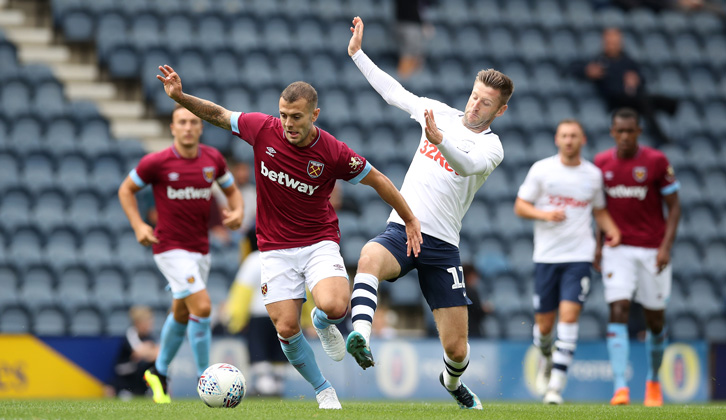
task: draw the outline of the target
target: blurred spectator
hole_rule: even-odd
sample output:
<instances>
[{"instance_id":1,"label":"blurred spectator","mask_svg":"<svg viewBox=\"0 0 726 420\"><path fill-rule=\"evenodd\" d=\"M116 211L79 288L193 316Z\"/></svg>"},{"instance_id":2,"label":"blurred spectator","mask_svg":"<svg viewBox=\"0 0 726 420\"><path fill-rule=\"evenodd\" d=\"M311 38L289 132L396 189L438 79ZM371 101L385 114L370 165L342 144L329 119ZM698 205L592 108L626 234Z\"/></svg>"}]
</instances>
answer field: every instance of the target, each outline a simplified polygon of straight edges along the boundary
<instances>
[{"instance_id":1,"label":"blurred spectator","mask_svg":"<svg viewBox=\"0 0 726 420\"><path fill-rule=\"evenodd\" d=\"M635 108L646 120L652 133L653 140L658 143L667 143L671 140L659 125L656 119L656 111L664 111L671 115L675 114L677 107L677 101L668 97L648 93L640 66L624 52L622 32L616 28L608 28L603 31L603 51L595 58L584 64L580 63L576 64L575 72L580 76L588 79L594 82L600 94L606 102L610 111L623 107Z\"/></svg>"},{"instance_id":2,"label":"blurred spectator","mask_svg":"<svg viewBox=\"0 0 726 420\"><path fill-rule=\"evenodd\" d=\"M125 399L140 395L145 395L148 389L143 377L146 370L152 366L158 354L158 347L152 335L154 319L151 309L145 306L132 306L129 311L129 317L132 324L126 332L122 346L114 367L115 376L112 384L107 389L107 394L116 396Z\"/></svg>"},{"instance_id":3,"label":"blurred spectator","mask_svg":"<svg viewBox=\"0 0 726 420\"><path fill-rule=\"evenodd\" d=\"M722 17L726 17L726 12L723 6L714 1L704 0L612 0L613 4L627 11L638 8L647 8L658 12L664 10L672 9L686 11L706 11L714 13Z\"/></svg>"},{"instance_id":4,"label":"blurred spectator","mask_svg":"<svg viewBox=\"0 0 726 420\"><path fill-rule=\"evenodd\" d=\"M480 281L481 277L475 268L472 264L467 263L463 265L463 273L467 295L473 304L467 306L468 312L468 319L469 337L478 338L485 336L484 326L483 322L486 316L494 310L490 302L482 300L479 294L480 288Z\"/></svg>"},{"instance_id":5,"label":"blurred spectator","mask_svg":"<svg viewBox=\"0 0 726 420\"><path fill-rule=\"evenodd\" d=\"M397 72L401 78L407 78L423 67L425 59L425 30L422 15L425 4L425 0L396 0L395 8L396 24L395 28L397 40L399 58Z\"/></svg>"}]
</instances>

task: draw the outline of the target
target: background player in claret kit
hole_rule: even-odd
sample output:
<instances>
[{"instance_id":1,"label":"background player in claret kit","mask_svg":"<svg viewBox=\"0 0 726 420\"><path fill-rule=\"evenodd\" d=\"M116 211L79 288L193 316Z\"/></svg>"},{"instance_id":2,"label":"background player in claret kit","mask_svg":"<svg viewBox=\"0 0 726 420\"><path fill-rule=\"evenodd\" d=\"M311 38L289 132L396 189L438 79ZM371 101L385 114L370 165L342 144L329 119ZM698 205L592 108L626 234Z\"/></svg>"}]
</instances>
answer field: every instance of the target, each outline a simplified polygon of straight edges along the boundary
<instances>
[{"instance_id":1,"label":"background player in claret kit","mask_svg":"<svg viewBox=\"0 0 726 420\"><path fill-rule=\"evenodd\" d=\"M444 350L444 368L439 380L462 408L482 409L480 399L459 380L467 367L470 359L467 328L467 305L472 303L466 295L458 246L462 220L476 192L504 158L500 139L488 128L493 120L504 113L514 88L512 81L505 75L493 69L479 71L464 113L438 101L416 96L402 87L397 81L377 67L361 49L364 26L360 16L353 19L352 35L347 52L372 86L387 102L409 113L421 126L423 131L419 145L400 190L421 221L424 243L419 256L407 255L405 237L400 213L392 211L386 231L367 243L362 249L354 284L352 311L354 330L347 338L347 349L364 369L375 364L370 349L371 324L377 303L378 281L398 279L416 267L421 289L432 311Z\"/></svg>"},{"instance_id":2,"label":"background player in claret kit","mask_svg":"<svg viewBox=\"0 0 726 420\"><path fill-rule=\"evenodd\" d=\"M602 174L596 166L581 157L581 149L586 141L584 130L577 120L564 120L558 125L554 140L559 154L538 161L532 166L519 190L513 210L518 216L535 220L534 231L535 293L533 300L535 312L535 324L533 329L534 343L541 351L542 357L537 377L536 389L544 395L543 402L550 404L561 404L567 377L567 370L573 359L578 337L578 319L589 290L592 264L595 254L595 238L592 228L593 215L598 226L606 233L608 246L617 246L620 241L620 233L605 207ZM553 352L553 327L558 313L557 336Z\"/></svg>"},{"instance_id":3,"label":"background player in claret kit","mask_svg":"<svg viewBox=\"0 0 726 420\"><path fill-rule=\"evenodd\" d=\"M407 252L418 256L422 240L420 224L401 194L389 179L343 143L314 125L320 112L317 106L317 91L306 82L293 82L281 93L279 101L279 118L259 113L232 112L211 102L183 93L180 77L170 66L159 67L162 74L157 76L163 83L166 93L177 102L208 122L231 131L253 147L257 190L257 235L262 267L262 291L266 307L288 360L315 389L319 407L323 409L340 409L341 405L333 388L319 370L312 349L302 333L300 326L301 308L305 298L305 285L309 288L317 307L313 309L311 316L325 351L334 360L341 361L345 354L345 343L336 325L344 320L350 300L350 288L339 246L340 235L337 216L329 200L337 179L369 185L402 216L406 226Z\"/></svg>"},{"instance_id":4,"label":"background player in claret kit","mask_svg":"<svg viewBox=\"0 0 726 420\"><path fill-rule=\"evenodd\" d=\"M140 244L152 247L156 264L169 283L173 295L172 310L162 328L159 353L155 366L145 372L145 377L154 394L154 401L158 403L170 403L167 385L167 370L183 341L185 334L188 335L199 376L208 367L211 341L210 319L211 303L206 287L210 266L208 228L212 199L212 183L217 181L228 199L228 209L223 209L223 224L231 229L239 228L243 215L243 201L221 153L214 148L201 144L202 120L181 106L172 112L171 132L174 138L173 146L158 152L146 155L124 180L118 191L120 201ZM158 222L155 230L141 219L135 194L147 185L151 184L158 213Z\"/></svg>"},{"instance_id":5,"label":"background player in claret kit","mask_svg":"<svg viewBox=\"0 0 726 420\"><path fill-rule=\"evenodd\" d=\"M622 232L622 245L616 248L602 247L599 240L596 256L596 263L602 258L602 274L605 290L605 298L610 307L607 341L613 373L615 393L611 401L613 405L630 404L629 391L625 375L629 356L629 346L627 326L631 299L638 302L643 306L647 328L646 345L648 368L644 405L649 406L660 406L663 402L658 373L666 345L665 308L671 291L672 271L669 254L675 238L681 211L677 190L681 187L666 156L660 151L638 144L638 138L642 131L637 111L627 108L616 110L612 117L611 134L615 141L615 147L598 154L593 162L602 170L609 212ZM667 219L663 213L664 203L667 208Z\"/></svg>"}]
</instances>

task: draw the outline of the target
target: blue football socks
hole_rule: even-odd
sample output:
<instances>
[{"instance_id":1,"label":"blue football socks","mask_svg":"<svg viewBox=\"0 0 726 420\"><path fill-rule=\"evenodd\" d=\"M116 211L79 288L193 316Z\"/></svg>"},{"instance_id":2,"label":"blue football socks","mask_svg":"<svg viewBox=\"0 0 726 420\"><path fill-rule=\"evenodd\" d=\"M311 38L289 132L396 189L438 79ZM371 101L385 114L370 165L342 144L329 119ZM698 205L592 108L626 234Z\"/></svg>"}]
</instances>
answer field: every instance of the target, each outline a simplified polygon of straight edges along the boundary
<instances>
[{"instance_id":1,"label":"blue football socks","mask_svg":"<svg viewBox=\"0 0 726 420\"><path fill-rule=\"evenodd\" d=\"M167 376L169 365L181 346L187 329L187 325L177 322L174 318L171 312L167 317L161 331L159 354L155 363L156 370L161 374Z\"/></svg>"},{"instance_id":2,"label":"blue football socks","mask_svg":"<svg viewBox=\"0 0 726 420\"><path fill-rule=\"evenodd\" d=\"M654 334L649 330L647 331L645 344L646 348L646 353L648 364L647 380L652 381L658 381L658 372L662 363L664 351L667 345L667 340L666 329L665 326L659 334Z\"/></svg>"},{"instance_id":3,"label":"blue football socks","mask_svg":"<svg viewBox=\"0 0 726 420\"><path fill-rule=\"evenodd\" d=\"M199 377L209 365L209 359L211 344L211 321L209 317L198 317L190 314L187 333L197 368L197 373Z\"/></svg>"},{"instance_id":4,"label":"blue football socks","mask_svg":"<svg viewBox=\"0 0 726 420\"><path fill-rule=\"evenodd\" d=\"M325 389L331 387L330 382L325 379L316 362L313 350L305 338L301 331L289 338L285 338L278 336L283 351L289 361L304 378L314 387L316 394Z\"/></svg>"},{"instance_id":5,"label":"blue football socks","mask_svg":"<svg viewBox=\"0 0 726 420\"><path fill-rule=\"evenodd\" d=\"M626 374L626 370L629 358L629 341L627 325L620 323L609 323L607 333L607 343L613 376L615 390L623 387L627 387Z\"/></svg>"}]
</instances>

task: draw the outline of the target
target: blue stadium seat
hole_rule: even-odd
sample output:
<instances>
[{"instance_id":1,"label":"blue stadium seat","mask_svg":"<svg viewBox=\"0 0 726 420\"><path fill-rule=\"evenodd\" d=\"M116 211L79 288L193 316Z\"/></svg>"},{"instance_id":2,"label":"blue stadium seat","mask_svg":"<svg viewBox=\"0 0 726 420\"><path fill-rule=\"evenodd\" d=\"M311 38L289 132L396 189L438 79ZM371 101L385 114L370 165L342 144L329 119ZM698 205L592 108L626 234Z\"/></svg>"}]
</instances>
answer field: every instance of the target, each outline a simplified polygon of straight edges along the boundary
<instances>
[{"instance_id":1,"label":"blue stadium seat","mask_svg":"<svg viewBox=\"0 0 726 420\"><path fill-rule=\"evenodd\" d=\"M534 267L532 259L533 255L533 242L531 237L523 237L510 242L509 262L513 271L524 277L531 276L534 270Z\"/></svg>"},{"instance_id":2,"label":"blue stadium seat","mask_svg":"<svg viewBox=\"0 0 726 420\"><path fill-rule=\"evenodd\" d=\"M629 11L624 17L627 23L625 27L638 31L641 35L649 33L659 29L659 24L658 19L654 11L648 8L638 8Z\"/></svg>"},{"instance_id":3,"label":"blue stadium seat","mask_svg":"<svg viewBox=\"0 0 726 420\"><path fill-rule=\"evenodd\" d=\"M51 304L55 302L54 289L56 275L50 266L41 264L27 265L27 269L23 271L22 276L23 280L20 292L20 301L33 310L45 305Z\"/></svg>"},{"instance_id":4,"label":"blue stadium seat","mask_svg":"<svg viewBox=\"0 0 726 420\"><path fill-rule=\"evenodd\" d=\"M707 321L704 327L705 335L705 339L711 342L722 342L726 341L726 316L722 313L714 316Z\"/></svg>"},{"instance_id":5,"label":"blue stadium seat","mask_svg":"<svg viewBox=\"0 0 726 420\"><path fill-rule=\"evenodd\" d=\"M320 97L320 124L328 125L333 124L345 124L352 121L351 99L345 91L338 89L330 89L325 92L325 95ZM338 139L345 141L346 138L351 138L350 135L343 136L340 130L335 130L333 135L339 135ZM362 153L364 151L354 148L355 152ZM333 131L325 129L327 131Z\"/></svg>"},{"instance_id":6,"label":"blue stadium seat","mask_svg":"<svg viewBox=\"0 0 726 420\"><path fill-rule=\"evenodd\" d=\"M33 320L33 334L40 336L62 336L67 334L67 313L61 306L55 305L48 305L40 308L34 313Z\"/></svg>"},{"instance_id":7,"label":"blue stadium seat","mask_svg":"<svg viewBox=\"0 0 726 420\"><path fill-rule=\"evenodd\" d=\"M88 42L92 40L96 29L95 26L96 19L94 14L83 8L75 8L68 11L61 16L59 24L65 40L68 42Z\"/></svg>"},{"instance_id":8,"label":"blue stadium seat","mask_svg":"<svg viewBox=\"0 0 726 420\"><path fill-rule=\"evenodd\" d=\"M564 66L569 65L575 61L582 58L580 51L580 47L575 32L568 28L565 28L550 32L550 50L548 51L548 55L553 57L560 65Z\"/></svg>"},{"instance_id":9,"label":"blue stadium seat","mask_svg":"<svg viewBox=\"0 0 726 420\"><path fill-rule=\"evenodd\" d=\"M79 259L91 269L112 263L116 257L113 252L114 248L114 242L113 233L104 227L95 227L91 227L84 232L81 241L78 251L79 253ZM95 214L98 214L98 209L96 209Z\"/></svg>"},{"instance_id":10,"label":"blue stadium seat","mask_svg":"<svg viewBox=\"0 0 726 420\"><path fill-rule=\"evenodd\" d=\"M0 40L0 76L7 80L18 75L20 65L19 65L17 57L17 51L15 45L4 40Z\"/></svg>"},{"instance_id":11,"label":"blue stadium seat","mask_svg":"<svg viewBox=\"0 0 726 420\"><path fill-rule=\"evenodd\" d=\"M43 122L38 118L29 114L23 115L16 115L8 137L9 142L14 146L11 148L21 155L27 155L42 151L46 153L45 151L48 147L42 143L43 139Z\"/></svg>"},{"instance_id":12,"label":"blue stadium seat","mask_svg":"<svg viewBox=\"0 0 726 420\"><path fill-rule=\"evenodd\" d=\"M139 77L140 69L140 63L141 57L137 49L133 46L129 44L120 44L110 48L106 56L106 65L112 77L119 79L134 79Z\"/></svg>"},{"instance_id":13,"label":"blue stadium seat","mask_svg":"<svg viewBox=\"0 0 726 420\"><path fill-rule=\"evenodd\" d=\"M5 306L0 313L0 331L7 334L10 333L30 333L32 330L32 315L25 305L19 304Z\"/></svg>"},{"instance_id":14,"label":"blue stadium seat","mask_svg":"<svg viewBox=\"0 0 726 420\"><path fill-rule=\"evenodd\" d=\"M73 154L69 154L63 157L58 164L58 167L56 171L56 183L63 188L67 189L76 190L86 188L89 184L89 170L86 158L82 155L78 153ZM96 184L96 179L92 181Z\"/></svg>"},{"instance_id":15,"label":"blue stadium seat","mask_svg":"<svg viewBox=\"0 0 726 420\"><path fill-rule=\"evenodd\" d=\"M275 82L282 86L286 86L293 82L301 80L309 80L302 58L296 53L289 52L291 53L283 53L276 55L273 61L274 63L274 73Z\"/></svg>"},{"instance_id":16,"label":"blue stadium seat","mask_svg":"<svg viewBox=\"0 0 726 420\"><path fill-rule=\"evenodd\" d=\"M344 262L347 267L357 267L361 249L367 242L371 238L366 235L348 235L342 237L340 245L341 249L341 254L343 258Z\"/></svg>"},{"instance_id":17,"label":"blue stadium seat","mask_svg":"<svg viewBox=\"0 0 726 420\"><path fill-rule=\"evenodd\" d=\"M670 318L668 322L669 327L668 329L670 337L675 341L682 341L697 340L702 338L702 333L701 322L693 314L686 312L682 313L678 313L676 316L668 317Z\"/></svg>"},{"instance_id":18,"label":"blue stadium seat","mask_svg":"<svg viewBox=\"0 0 726 420\"><path fill-rule=\"evenodd\" d=\"M420 307L422 299L421 291L419 285L418 276L416 271L411 271L404 276L399 278L389 287L390 297L390 305L393 307Z\"/></svg>"},{"instance_id":19,"label":"blue stadium seat","mask_svg":"<svg viewBox=\"0 0 726 420\"><path fill-rule=\"evenodd\" d=\"M73 199L69 201L68 207L66 210L66 219L71 225L86 229L99 225L99 211L102 207L102 198L94 190L85 189L79 190L73 192Z\"/></svg>"},{"instance_id":20,"label":"blue stadium seat","mask_svg":"<svg viewBox=\"0 0 726 420\"><path fill-rule=\"evenodd\" d=\"M726 135L726 119L722 117L726 112L726 103L713 101L706 106L704 110L705 114L704 119L706 126L710 129L710 133L715 137L722 138ZM721 83L726 86L724 82Z\"/></svg>"},{"instance_id":21,"label":"blue stadium seat","mask_svg":"<svg viewBox=\"0 0 726 420\"><path fill-rule=\"evenodd\" d=\"M274 76L274 68L268 55L264 53L251 53L244 56L241 61L243 66L241 70L241 74L240 81L251 89L256 89L258 92L266 88L273 86L275 81ZM279 92L275 96L279 98Z\"/></svg>"},{"instance_id":22,"label":"blue stadium seat","mask_svg":"<svg viewBox=\"0 0 726 420\"><path fill-rule=\"evenodd\" d=\"M682 33L673 38L674 56L677 58L681 65L690 66L697 64L702 64L705 60L701 43L696 35L688 33Z\"/></svg>"},{"instance_id":23,"label":"blue stadium seat","mask_svg":"<svg viewBox=\"0 0 726 420\"><path fill-rule=\"evenodd\" d=\"M208 64L206 57L201 49L192 47L183 49L176 54L175 65L175 69L181 76L185 84L192 87L210 82Z\"/></svg>"},{"instance_id":24,"label":"blue stadium seat","mask_svg":"<svg viewBox=\"0 0 726 420\"><path fill-rule=\"evenodd\" d=\"M207 290L210 296L213 306L217 307L225 302L228 294L229 288L233 279L223 268L213 266L210 270L207 286Z\"/></svg>"},{"instance_id":25,"label":"blue stadium seat","mask_svg":"<svg viewBox=\"0 0 726 420\"><path fill-rule=\"evenodd\" d=\"M17 158L14 154L8 153L0 152L0 190L5 190L9 188L16 187L20 184L21 172L22 168L21 164L21 160Z\"/></svg>"},{"instance_id":26,"label":"blue stadium seat","mask_svg":"<svg viewBox=\"0 0 726 420\"><path fill-rule=\"evenodd\" d=\"M704 53L708 59L709 63L716 69L723 68L726 66L726 35L722 34L714 34L703 39L704 45ZM722 81L726 79L722 79Z\"/></svg>"},{"instance_id":27,"label":"blue stadium seat","mask_svg":"<svg viewBox=\"0 0 726 420\"><path fill-rule=\"evenodd\" d=\"M105 323L102 312L95 306L84 306L70 313L69 320L69 334L72 336L96 336L104 334L104 327Z\"/></svg>"},{"instance_id":28,"label":"blue stadium seat","mask_svg":"<svg viewBox=\"0 0 726 420\"><path fill-rule=\"evenodd\" d=\"M675 10L664 10L656 16L660 17L659 28L666 31L667 33L675 38L682 36L686 31L690 29L688 19L686 18L686 14L674 9Z\"/></svg>"},{"instance_id":29,"label":"blue stadium seat","mask_svg":"<svg viewBox=\"0 0 726 420\"><path fill-rule=\"evenodd\" d=\"M724 310L724 302L715 290L711 282L706 278L700 276L689 281L688 288L688 301L687 305L691 310L699 319L703 323L713 316L721 314Z\"/></svg>"},{"instance_id":30,"label":"blue stadium seat","mask_svg":"<svg viewBox=\"0 0 726 420\"><path fill-rule=\"evenodd\" d=\"M178 51L196 44L199 39L204 39L198 37L192 20L192 16L180 13L176 14L168 15L169 11L163 11L167 15L162 18L164 29L162 38L165 45L174 51Z\"/></svg>"},{"instance_id":31,"label":"blue stadium seat","mask_svg":"<svg viewBox=\"0 0 726 420\"><path fill-rule=\"evenodd\" d=\"M34 99L30 110L37 115L41 115L45 118L52 118L65 115L67 106L65 98L61 84L54 80L35 85Z\"/></svg>"},{"instance_id":32,"label":"blue stadium seat","mask_svg":"<svg viewBox=\"0 0 726 420\"><path fill-rule=\"evenodd\" d=\"M567 25L580 29L585 28L598 28L595 19L596 13L594 12L592 2L584 2L576 1L574 2L566 2L566 19Z\"/></svg>"},{"instance_id":33,"label":"blue stadium seat","mask_svg":"<svg viewBox=\"0 0 726 420\"><path fill-rule=\"evenodd\" d=\"M122 15L118 13L106 13L98 17L94 39L101 62L105 62L109 52L118 46L123 45L133 45L128 34L128 24L126 18Z\"/></svg>"},{"instance_id":34,"label":"blue stadium seat","mask_svg":"<svg viewBox=\"0 0 726 420\"><path fill-rule=\"evenodd\" d=\"M91 302L90 293L92 279L91 274L85 265L76 265L67 267L59 274L56 291L56 297L63 307L69 310L73 310L78 307L86 305Z\"/></svg>"},{"instance_id":35,"label":"blue stadium seat","mask_svg":"<svg viewBox=\"0 0 726 420\"><path fill-rule=\"evenodd\" d=\"M160 285L163 279L158 270L152 269L141 269L133 273L130 277L128 282L127 297L129 303L147 305L152 307L165 302L169 299L166 296L160 293Z\"/></svg>"},{"instance_id":36,"label":"blue stadium seat","mask_svg":"<svg viewBox=\"0 0 726 420\"><path fill-rule=\"evenodd\" d=\"M129 29L129 40L131 44L140 49L161 45L163 39L162 24L159 16L154 13L142 13L131 15L134 18L129 20L130 24Z\"/></svg>"},{"instance_id":37,"label":"blue stadium seat","mask_svg":"<svg viewBox=\"0 0 726 420\"><path fill-rule=\"evenodd\" d=\"M214 12L202 14L198 19L197 24L197 37L204 40L205 47L212 51L218 50L223 48L230 47L231 40L228 39L227 26L227 22L221 14Z\"/></svg>"},{"instance_id":38,"label":"blue stadium seat","mask_svg":"<svg viewBox=\"0 0 726 420\"><path fill-rule=\"evenodd\" d=\"M702 258L701 253L697 246L693 243L684 241L676 241L673 247L672 254L672 264L674 273L682 276L689 277L698 273L701 271L701 262Z\"/></svg>"},{"instance_id":39,"label":"blue stadium seat","mask_svg":"<svg viewBox=\"0 0 726 420\"><path fill-rule=\"evenodd\" d=\"M20 286L20 275L17 269L13 264L4 263L0 265L0 290L4 290L0 297L0 309L10 304L15 304L18 300L18 293ZM0 244L0 249L1 249L4 244Z\"/></svg>"},{"instance_id":40,"label":"blue stadium seat","mask_svg":"<svg viewBox=\"0 0 726 420\"><path fill-rule=\"evenodd\" d=\"M20 115L29 113L31 109L31 89L26 83L20 80L9 80L3 84L2 89L0 92L0 105L3 110L3 112L7 117L14 118L18 117Z\"/></svg>"},{"instance_id":41,"label":"blue stadium seat","mask_svg":"<svg viewBox=\"0 0 726 420\"><path fill-rule=\"evenodd\" d=\"M50 231L56 227L65 225L66 221L64 217L64 211L66 207L66 195L61 188L49 188L38 192L30 217L39 228L46 232Z\"/></svg>"},{"instance_id":42,"label":"blue stadium seat","mask_svg":"<svg viewBox=\"0 0 726 420\"><path fill-rule=\"evenodd\" d=\"M642 43L642 50L644 54L644 60L654 66L660 67L674 62L673 47L671 43L668 39L665 34L658 32L647 34L643 36Z\"/></svg>"},{"instance_id":43,"label":"blue stadium seat","mask_svg":"<svg viewBox=\"0 0 726 420\"><path fill-rule=\"evenodd\" d=\"M121 267L109 266L100 267L94 274L94 284L90 291L90 299L95 302L104 307L113 307L121 305L125 305L126 301L125 284L127 274ZM119 261L126 261L119 258Z\"/></svg>"},{"instance_id":44,"label":"blue stadium seat","mask_svg":"<svg viewBox=\"0 0 726 420\"><path fill-rule=\"evenodd\" d=\"M78 239L78 235L76 231L64 225L59 224L54 229L50 230L46 237L45 254L46 261L58 270L62 270L68 267L75 265L79 262L77 253Z\"/></svg>"}]
</instances>

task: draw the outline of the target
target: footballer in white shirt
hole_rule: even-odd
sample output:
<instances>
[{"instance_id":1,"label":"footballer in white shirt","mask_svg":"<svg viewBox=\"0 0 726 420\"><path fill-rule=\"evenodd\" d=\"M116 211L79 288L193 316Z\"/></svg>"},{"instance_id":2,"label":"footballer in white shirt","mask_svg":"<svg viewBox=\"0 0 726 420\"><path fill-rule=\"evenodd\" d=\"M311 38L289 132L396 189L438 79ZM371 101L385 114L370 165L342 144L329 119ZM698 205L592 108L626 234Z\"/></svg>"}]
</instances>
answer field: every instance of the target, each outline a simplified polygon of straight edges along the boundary
<instances>
[{"instance_id":1,"label":"footballer in white shirt","mask_svg":"<svg viewBox=\"0 0 726 420\"><path fill-rule=\"evenodd\" d=\"M441 383L462 408L482 409L480 399L459 380L469 364L469 351L467 325L467 305L472 303L466 295L458 246L462 220L476 193L491 173L503 161L503 150L500 140L490 129L491 122L504 113L514 88L511 78L493 69L483 70L476 77L470 97L463 112L438 101L417 96L405 89L399 82L376 66L361 49L364 25L360 17L353 19L352 35L347 52L371 85L387 102L406 112L421 125L422 131L419 143L400 191L421 223L423 242L418 257L407 252L406 239L401 218L395 211L391 212L386 230L364 246L361 252L352 295L352 313L354 330L347 338L347 349L363 369L373 366L374 362L370 347L371 322L377 305L377 289L380 281L394 281L413 269L417 270L421 289L433 314L444 351L444 367L440 377Z\"/></svg>"},{"instance_id":2,"label":"footballer in white shirt","mask_svg":"<svg viewBox=\"0 0 726 420\"><path fill-rule=\"evenodd\" d=\"M540 350L542 355L536 381L537 391L544 395L543 402L549 404L561 404L568 368L572 361L577 342L579 314L589 291L592 264L595 256L596 245L592 224L593 215L597 224L607 235L606 245L615 246L620 243L620 232L606 209L601 171L592 163L581 157L581 149L586 141L584 130L577 120L564 120L558 125L555 137L555 144L559 150L558 154L533 163L518 193L513 210L518 216L534 220L534 233L535 293L532 299L535 311L534 343ZM557 339L553 344L553 327L558 310Z\"/></svg>"}]
</instances>

